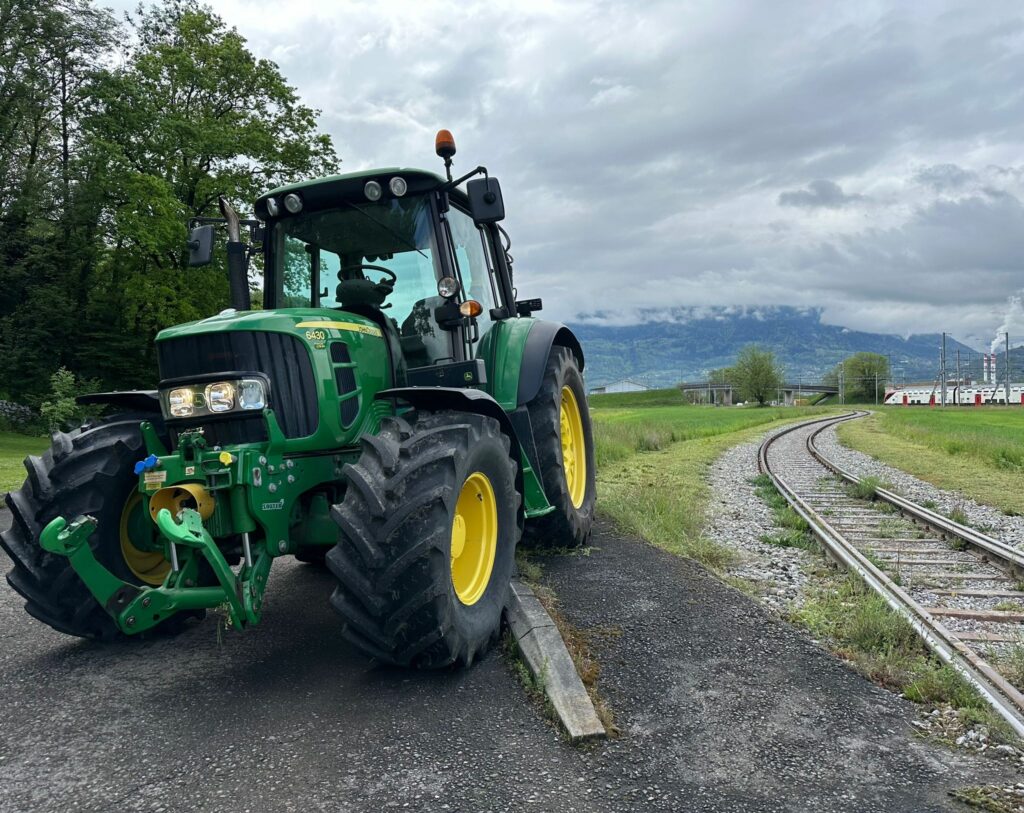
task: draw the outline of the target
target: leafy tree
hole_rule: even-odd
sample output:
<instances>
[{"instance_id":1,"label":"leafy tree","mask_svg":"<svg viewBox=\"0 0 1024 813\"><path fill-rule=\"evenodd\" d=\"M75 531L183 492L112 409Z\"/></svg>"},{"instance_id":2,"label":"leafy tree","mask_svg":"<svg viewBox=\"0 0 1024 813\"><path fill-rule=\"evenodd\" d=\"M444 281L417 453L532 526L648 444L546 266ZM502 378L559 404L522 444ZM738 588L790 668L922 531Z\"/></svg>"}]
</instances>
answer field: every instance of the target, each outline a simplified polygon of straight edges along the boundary
<instances>
[{"instance_id":1,"label":"leafy tree","mask_svg":"<svg viewBox=\"0 0 1024 813\"><path fill-rule=\"evenodd\" d=\"M776 394L783 381L782 373L773 353L754 344L743 347L734 365L729 370L729 380L736 388L741 398L746 401L757 401L758 405L763 405Z\"/></svg>"},{"instance_id":2,"label":"leafy tree","mask_svg":"<svg viewBox=\"0 0 1024 813\"><path fill-rule=\"evenodd\" d=\"M211 315L226 304L228 288L224 263L201 269L186 269L186 223L189 217L216 214L216 196L225 193L242 213L259 192L281 183L334 172L338 161L329 137L317 131L317 112L303 104L272 62L253 57L240 34L195 0L170 0L128 16L123 27L88 0L0 0L0 291L0 350L5 358L0 387L15 399L36 405L48 394L50 374L62 366L111 387L151 386L156 376L152 337L165 326Z\"/></svg>"},{"instance_id":3,"label":"leafy tree","mask_svg":"<svg viewBox=\"0 0 1024 813\"><path fill-rule=\"evenodd\" d=\"M111 333L135 337L135 346L125 349L135 373L125 369L131 380L149 380L156 374L152 338L162 327L207 316L227 304L227 276L222 262L203 269L188 269L185 244L188 217L216 214L216 198L224 193L241 210L267 187L335 171L338 162L329 137L317 132L317 111L303 105L272 62L252 56L238 32L193 0L168 0L163 5L140 11L128 21L136 38L123 55L123 66L106 72L97 80L95 112L84 122L106 190L107 242L113 246L91 280L96 293L89 316L94 326L112 325ZM94 358L95 370L104 373L102 358Z\"/></svg>"},{"instance_id":4,"label":"leafy tree","mask_svg":"<svg viewBox=\"0 0 1024 813\"><path fill-rule=\"evenodd\" d=\"M880 354L868 352L859 352L839 362L825 377L825 383L835 386L840 384L840 370L842 370L843 388L846 400L851 401L870 402L883 399L890 372L888 357Z\"/></svg>"},{"instance_id":5,"label":"leafy tree","mask_svg":"<svg viewBox=\"0 0 1024 813\"><path fill-rule=\"evenodd\" d=\"M81 175L83 145L79 125L79 111L85 106L104 51L109 48L116 28L108 12L93 8L86 0L55 0L46 4L33 0L0 0L0 291L0 351L5 357L2 386L14 396L34 402L46 392L48 373L63 363L72 363L75 351L76 293L85 271L95 262L97 207L79 205L89 194L89 180Z\"/></svg>"}]
</instances>

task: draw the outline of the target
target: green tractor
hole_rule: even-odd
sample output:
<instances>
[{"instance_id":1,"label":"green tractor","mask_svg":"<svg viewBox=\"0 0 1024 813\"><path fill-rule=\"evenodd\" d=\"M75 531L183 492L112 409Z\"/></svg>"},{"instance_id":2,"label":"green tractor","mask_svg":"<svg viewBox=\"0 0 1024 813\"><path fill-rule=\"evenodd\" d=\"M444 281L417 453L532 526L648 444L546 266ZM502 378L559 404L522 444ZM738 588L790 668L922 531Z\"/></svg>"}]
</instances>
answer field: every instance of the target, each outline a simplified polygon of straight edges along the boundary
<instances>
[{"instance_id":1,"label":"green tractor","mask_svg":"<svg viewBox=\"0 0 1024 813\"><path fill-rule=\"evenodd\" d=\"M239 631L260 621L271 564L282 555L327 567L336 581L330 601L340 616L339 633L364 653L386 663L428 668L470 663L497 638L519 539L560 547L584 545L592 528L595 498L595 462L580 343L566 326L533 318L541 300L516 300L500 184L482 167L452 180L453 138L441 130L436 146L447 177L421 170L383 169L328 177L275 189L255 201L255 220L242 221L223 198L220 218L192 221L189 245L191 265L211 262L217 228L224 227L232 307L207 319L163 330L157 335L158 390L97 393L80 400L105 405L112 416L55 436L47 453L26 459L27 481L6 499L14 522L1 541L14 566L7 578L33 617L66 634L101 639L180 630L186 620L218 607ZM248 264L257 253L263 258L263 308L251 309Z\"/></svg>"}]
</instances>

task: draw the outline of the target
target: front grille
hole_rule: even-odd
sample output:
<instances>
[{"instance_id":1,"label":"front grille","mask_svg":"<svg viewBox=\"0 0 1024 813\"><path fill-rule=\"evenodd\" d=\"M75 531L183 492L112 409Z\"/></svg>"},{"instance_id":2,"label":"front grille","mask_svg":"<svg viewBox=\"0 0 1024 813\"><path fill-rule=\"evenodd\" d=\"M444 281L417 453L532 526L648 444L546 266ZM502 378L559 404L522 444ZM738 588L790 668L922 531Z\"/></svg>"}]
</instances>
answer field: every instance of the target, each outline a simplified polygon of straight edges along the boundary
<instances>
[{"instance_id":1,"label":"front grille","mask_svg":"<svg viewBox=\"0 0 1024 813\"><path fill-rule=\"evenodd\" d=\"M288 334L259 331L237 331L221 333L197 334L158 342L158 360L161 380L184 378L231 371L260 372L269 378L271 387L270 404L283 433L288 438L307 437L315 432L319 421L315 380L309 353L300 340ZM239 416L238 422L227 418L224 423L238 424L232 432L225 427L219 434L234 438L234 442L250 442L265 439L262 422L246 421L253 416ZM213 426L214 422L197 419L196 425ZM188 424L176 424L179 430Z\"/></svg>"}]
</instances>

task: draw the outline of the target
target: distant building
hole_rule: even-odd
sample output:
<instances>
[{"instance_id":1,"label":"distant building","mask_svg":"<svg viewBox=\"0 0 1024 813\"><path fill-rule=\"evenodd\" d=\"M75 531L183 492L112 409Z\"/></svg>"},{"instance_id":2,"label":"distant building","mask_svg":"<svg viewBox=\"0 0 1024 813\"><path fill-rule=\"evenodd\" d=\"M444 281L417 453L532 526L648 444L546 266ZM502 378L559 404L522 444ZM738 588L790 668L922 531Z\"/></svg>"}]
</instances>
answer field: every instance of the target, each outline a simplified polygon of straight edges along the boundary
<instances>
[{"instance_id":1,"label":"distant building","mask_svg":"<svg viewBox=\"0 0 1024 813\"><path fill-rule=\"evenodd\" d=\"M598 394L621 393L646 391L652 388L642 384L638 383L628 379L624 379L591 389L590 394Z\"/></svg>"}]
</instances>

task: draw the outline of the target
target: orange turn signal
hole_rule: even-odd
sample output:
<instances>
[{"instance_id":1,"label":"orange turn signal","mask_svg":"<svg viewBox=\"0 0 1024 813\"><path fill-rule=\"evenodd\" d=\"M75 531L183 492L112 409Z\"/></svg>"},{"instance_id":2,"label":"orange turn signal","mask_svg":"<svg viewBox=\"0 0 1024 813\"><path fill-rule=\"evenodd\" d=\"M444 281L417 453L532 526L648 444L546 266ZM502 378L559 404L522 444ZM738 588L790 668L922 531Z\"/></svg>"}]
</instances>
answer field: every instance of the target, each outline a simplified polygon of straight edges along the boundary
<instances>
[{"instance_id":1,"label":"orange turn signal","mask_svg":"<svg viewBox=\"0 0 1024 813\"><path fill-rule=\"evenodd\" d=\"M437 155L444 159L448 159L452 157L456 154L456 147L453 135L448 129L442 129L437 132L435 139L435 150Z\"/></svg>"},{"instance_id":2,"label":"orange turn signal","mask_svg":"<svg viewBox=\"0 0 1024 813\"><path fill-rule=\"evenodd\" d=\"M483 309L482 305L478 301L472 300L467 300L459 304L459 310L462 315L468 317L477 317L482 313Z\"/></svg>"}]
</instances>

